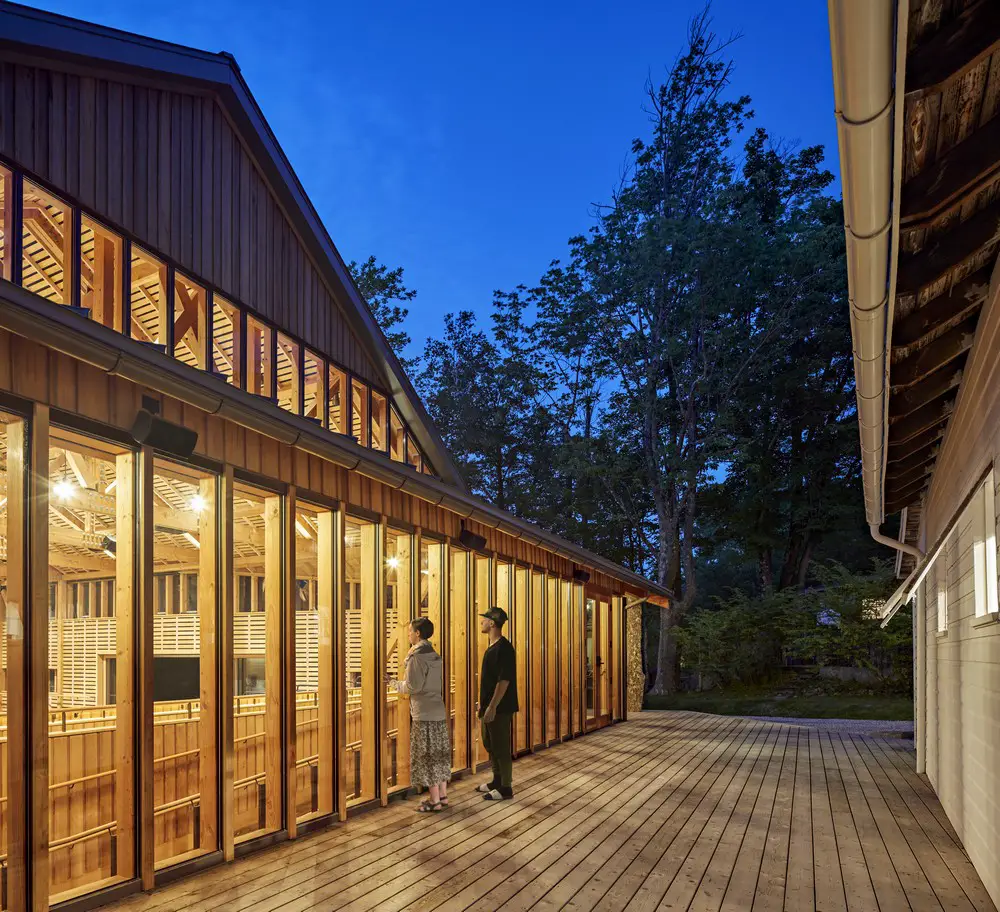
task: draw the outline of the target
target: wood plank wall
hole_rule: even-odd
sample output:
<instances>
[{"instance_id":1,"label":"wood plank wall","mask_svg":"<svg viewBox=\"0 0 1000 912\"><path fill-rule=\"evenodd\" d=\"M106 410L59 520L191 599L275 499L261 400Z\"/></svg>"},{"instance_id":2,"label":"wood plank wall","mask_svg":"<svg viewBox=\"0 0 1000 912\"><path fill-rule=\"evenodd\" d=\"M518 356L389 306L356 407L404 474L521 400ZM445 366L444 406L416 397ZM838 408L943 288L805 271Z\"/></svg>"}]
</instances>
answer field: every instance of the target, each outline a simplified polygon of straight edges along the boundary
<instances>
[{"instance_id":1,"label":"wood plank wall","mask_svg":"<svg viewBox=\"0 0 1000 912\"><path fill-rule=\"evenodd\" d=\"M388 385L348 326L345 318L215 98L54 71L0 60L0 153L189 270L368 381L384 388Z\"/></svg>"},{"instance_id":2,"label":"wood plank wall","mask_svg":"<svg viewBox=\"0 0 1000 912\"><path fill-rule=\"evenodd\" d=\"M164 418L198 431L198 455L295 486L304 500L310 491L444 536L457 537L462 529L458 515L225 420L102 371L0 329L0 389L123 430L129 428L145 394L160 398ZM506 559L530 565L571 580L574 564L550 552L469 520L466 528L487 538L487 549ZM627 590L619 580L593 569L587 588L618 596Z\"/></svg>"}]
</instances>

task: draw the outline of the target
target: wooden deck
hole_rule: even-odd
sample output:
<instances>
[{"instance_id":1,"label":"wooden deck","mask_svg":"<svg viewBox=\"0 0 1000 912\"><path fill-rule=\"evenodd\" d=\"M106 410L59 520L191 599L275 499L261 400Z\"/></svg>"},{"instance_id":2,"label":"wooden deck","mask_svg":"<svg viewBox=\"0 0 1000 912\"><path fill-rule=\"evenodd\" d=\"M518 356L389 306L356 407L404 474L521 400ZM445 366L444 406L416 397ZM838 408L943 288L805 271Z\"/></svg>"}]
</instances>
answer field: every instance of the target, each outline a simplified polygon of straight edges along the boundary
<instances>
[{"instance_id":1,"label":"wooden deck","mask_svg":"<svg viewBox=\"0 0 1000 912\"><path fill-rule=\"evenodd\" d=\"M899 740L832 734L783 725L688 713L650 712L624 724L519 760L515 765L515 802L482 803L470 778L453 785L451 809L431 818L414 814L415 801L398 802L324 831L261 852L118 904L119 911L294 912L311 909L389 910L652 909L731 910L991 910L995 909L926 780L913 771L913 756Z\"/></svg>"}]
</instances>

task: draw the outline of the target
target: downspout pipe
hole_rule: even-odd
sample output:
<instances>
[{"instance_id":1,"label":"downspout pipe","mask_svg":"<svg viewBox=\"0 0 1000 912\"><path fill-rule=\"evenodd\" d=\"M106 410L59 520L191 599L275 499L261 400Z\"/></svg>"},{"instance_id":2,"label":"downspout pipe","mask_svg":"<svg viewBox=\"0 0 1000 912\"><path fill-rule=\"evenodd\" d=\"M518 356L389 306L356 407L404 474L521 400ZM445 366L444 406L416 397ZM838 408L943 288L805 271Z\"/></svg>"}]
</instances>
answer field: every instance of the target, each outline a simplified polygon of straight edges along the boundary
<instances>
[{"instance_id":1,"label":"downspout pipe","mask_svg":"<svg viewBox=\"0 0 1000 912\"><path fill-rule=\"evenodd\" d=\"M914 546L882 534L877 523L870 523L870 529L872 538L879 543L895 549L900 552L914 557L918 562L923 559L924 553L918 548Z\"/></svg>"}]
</instances>

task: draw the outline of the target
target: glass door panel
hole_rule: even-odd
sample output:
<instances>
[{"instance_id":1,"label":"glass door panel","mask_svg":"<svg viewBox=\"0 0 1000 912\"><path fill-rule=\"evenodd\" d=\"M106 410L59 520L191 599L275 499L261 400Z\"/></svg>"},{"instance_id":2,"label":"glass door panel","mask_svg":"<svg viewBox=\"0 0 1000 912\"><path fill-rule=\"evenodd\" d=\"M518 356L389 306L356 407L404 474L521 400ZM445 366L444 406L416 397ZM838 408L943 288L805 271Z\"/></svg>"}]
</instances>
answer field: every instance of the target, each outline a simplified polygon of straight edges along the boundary
<instances>
[{"instance_id":1,"label":"glass door panel","mask_svg":"<svg viewBox=\"0 0 1000 912\"><path fill-rule=\"evenodd\" d=\"M282 570L282 497L238 482L234 487L234 561L238 602L234 614L233 644L234 672L233 728L234 734L234 835L239 842L278 830L282 824L282 742L281 657L283 601Z\"/></svg>"},{"instance_id":2,"label":"glass door panel","mask_svg":"<svg viewBox=\"0 0 1000 912\"><path fill-rule=\"evenodd\" d=\"M545 696L544 689L544 647L545 579L543 574L531 571L531 627L530 638L531 650L530 673L530 708L531 742L533 746L541 745L544 741Z\"/></svg>"},{"instance_id":3,"label":"glass door panel","mask_svg":"<svg viewBox=\"0 0 1000 912\"><path fill-rule=\"evenodd\" d=\"M560 641L560 737L567 738L573 734L573 704L574 696L571 679L575 652L574 647L573 628L572 587L570 583L563 581L559 583Z\"/></svg>"},{"instance_id":4,"label":"glass door panel","mask_svg":"<svg viewBox=\"0 0 1000 912\"><path fill-rule=\"evenodd\" d=\"M599 712L602 717L610 718L611 706L610 695L611 651L611 631L610 602L600 600L599 626L599 640L600 644L597 665L599 684Z\"/></svg>"},{"instance_id":5,"label":"glass door panel","mask_svg":"<svg viewBox=\"0 0 1000 912\"><path fill-rule=\"evenodd\" d=\"M153 644L154 858L158 868L218 849L218 799L217 754L218 709L216 681L218 528L217 485L215 475L156 459L153 478L154 568Z\"/></svg>"},{"instance_id":6,"label":"glass door panel","mask_svg":"<svg viewBox=\"0 0 1000 912\"><path fill-rule=\"evenodd\" d=\"M584 667L585 705L586 717L588 721L596 718L596 701L597 697L595 672L596 650L595 632L596 618L596 604L594 599L586 598L584 605Z\"/></svg>"},{"instance_id":7,"label":"glass door panel","mask_svg":"<svg viewBox=\"0 0 1000 912\"><path fill-rule=\"evenodd\" d=\"M474 659L474 691L478 703L480 697L479 686L483 655L489 644L488 635L481 632L481 620L479 615L491 606L491 559L477 554L472 557L474 569L473 586L474 611L477 636L477 647ZM473 726L474 740L474 769L489 759L481 743L481 734L477 711L477 719ZM477 707L480 711L483 707Z\"/></svg>"},{"instance_id":8,"label":"glass door panel","mask_svg":"<svg viewBox=\"0 0 1000 912\"><path fill-rule=\"evenodd\" d=\"M514 571L513 611L510 615L513 619L513 631L512 642L515 648L517 684L520 710L514 717L514 753L518 754L530 749L528 726L529 706L528 670L529 666L529 629L528 600L529 572L526 568L516 567Z\"/></svg>"},{"instance_id":9,"label":"glass door panel","mask_svg":"<svg viewBox=\"0 0 1000 912\"><path fill-rule=\"evenodd\" d=\"M49 453L49 565L53 604L49 630L49 655L55 658L49 718L49 829L50 901L55 902L132 878L136 873L136 796L134 791L136 682L133 671L137 605L135 556L136 454L96 439L52 429Z\"/></svg>"},{"instance_id":10,"label":"glass door panel","mask_svg":"<svg viewBox=\"0 0 1000 912\"><path fill-rule=\"evenodd\" d=\"M546 679L546 715L545 738L548 743L559 737L558 713L559 709L559 678L561 651L559 641L560 595L560 581L550 576L547 580L547 596L545 620L546 634L545 647L546 659L545 663Z\"/></svg>"},{"instance_id":11,"label":"glass door panel","mask_svg":"<svg viewBox=\"0 0 1000 912\"><path fill-rule=\"evenodd\" d=\"M468 572L470 557L468 552L453 549L451 553L451 566L448 607L449 627L448 654L446 670L450 698L449 711L452 752L452 768L457 771L466 768L469 763L469 688L468 623L469 603Z\"/></svg>"},{"instance_id":12,"label":"glass door panel","mask_svg":"<svg viewBox=\"0 0 1000 912\"><path fill-rule=\"evenodd\" d=\"M377 661L376 571L378 524L349 518L345 521L344 559L345 660L346 690L345 776L348 805L376 799L376 725Z\"/></svg>"},{"instance_id":13,"label":"glass door panel","mask_svg":"<svg viewBox=\"0 0 1000 912\"><path fill-rule=\"evenodd\" d=\"M329 814L334 810L334 616L335 516L332 510L314 507L298 500L295 518L295 729L295 790L296 818L300 821Z\"/></svg>"},{"instance_id":14,"label":"glass door panel","mask_svg":"<svg viewBox=\"0 0 1000 912\"><path fill-rule=\"evenodd\" d=\"M410 725L409 696L398 694L396 684L405 676L405 659L409 648L408 627L413 615L413 589L412 584L413 562L413 537L410 533L389 529L386 534L384 618L385 656L383 683L386 706L386 783L390 791L408 787L410 782L409 759Z\"/></svg>"}]
</instances>

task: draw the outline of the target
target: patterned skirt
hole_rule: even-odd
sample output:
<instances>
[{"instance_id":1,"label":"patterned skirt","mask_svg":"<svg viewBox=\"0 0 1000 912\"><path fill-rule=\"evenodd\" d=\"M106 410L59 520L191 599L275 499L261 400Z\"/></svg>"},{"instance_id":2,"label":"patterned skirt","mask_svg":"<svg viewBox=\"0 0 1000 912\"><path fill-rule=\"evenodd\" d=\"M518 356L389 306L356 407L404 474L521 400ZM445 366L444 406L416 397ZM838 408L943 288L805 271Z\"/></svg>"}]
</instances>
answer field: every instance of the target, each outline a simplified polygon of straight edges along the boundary
<instances>
[{"instance_id":1,"label":"patterned skirt","mask_svg":"<svg viewBox=\"0 0 1000 912\"><path fill-rule=\"evenodd\" d=\"M449 735L449 724L447 720L441 721L413 721L411 725L410 738L410 772L412 785L426 787L448 781L451 775L451 749Z\"/></svg>"}]
</instances>

